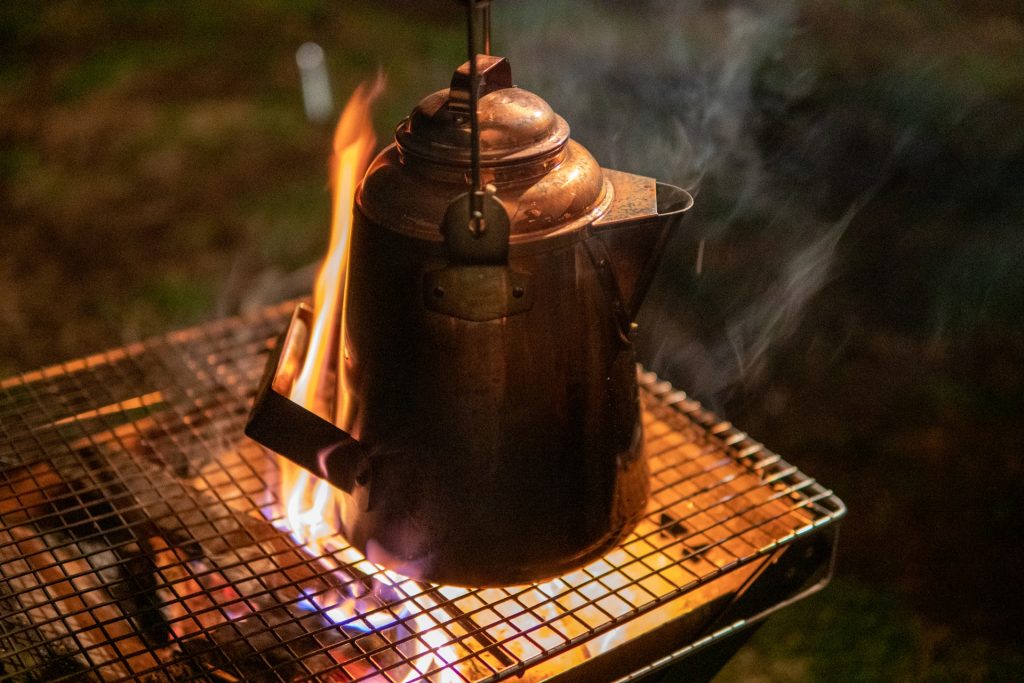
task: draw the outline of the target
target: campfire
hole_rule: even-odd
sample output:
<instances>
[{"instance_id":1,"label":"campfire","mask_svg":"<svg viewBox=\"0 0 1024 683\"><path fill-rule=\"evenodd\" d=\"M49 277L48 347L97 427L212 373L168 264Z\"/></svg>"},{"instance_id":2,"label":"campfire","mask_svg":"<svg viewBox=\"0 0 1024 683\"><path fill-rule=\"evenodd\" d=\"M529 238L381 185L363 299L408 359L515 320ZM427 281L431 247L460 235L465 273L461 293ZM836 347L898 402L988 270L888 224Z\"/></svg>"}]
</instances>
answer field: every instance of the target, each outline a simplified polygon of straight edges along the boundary
<instances>
[{"instance_id":1,"label":"campfire","mask_svg":"<svg viewBox=\"0 0 1024 683\"><path fill-rule=\"evenodd\" d=\"M15 680L415 681L452 682L613 680L671 667L706 666L707 645L739 646L735 635L792 599L819 589L829 578L842 504L831 492L672 386L635 367L629 342L630 317L642 298L645 274L653 267L669 221L690 207L687 193L649 179L590 166L552 112L549 149L530 151L547 171L570 158L572 178L602 170L591 201L561 213L616 246L614 229L628 228L628 267L610 265L607 252L569 259L586 265L596 292L624 273L635 275L595 326L614 331L593 345L616 360L624 397L616 407L628 448L590 456L612 462L609 489L621 518L613 530L602 527L567 560L544 558L528 571L515 566L522 540L541 529L584 528L543 510L488 540L477 575L470 557L430 566L355 534L351 516L416 502L413 487L385 501L355 498L366 472L337 473L325 460L339 448L365 448L338 426L353 423L368 390L348 385L360 362L348 340L350 258L357 216L357 193L375 147L370 108L383 85L359 85L337 124L331 167L333 207L330 246L308 305L293 302L2 380L0 394L0 678ZM517 232L518 212L503 217L499 193L511 194L494 168L486 190L479 180L480 150L475 150L466 224L477 238L505 222L504 256L468 262L475 279L492 278L504 299L451 301L452 270L427 271L423 293L432 311L472 323L507 319L545 305L536 261L528 273L507 252L533 235ZM495 79L509 91L504 61L471 54L453 82ZM570 232L539 210L523 219L541 234L563 237ZM497 573L485 563L501 556L505 543L510 566ZM248 430L287 455L278 457L242 433ZM476 95L470 87L468 110L476 131ZM423 143L407 129L405 154ZM420 398L393 396L397 409ZM488 580L434 581L447 575ZM535 100L505 92L518 105Z\"/></svg>"},{"instance_id":2,"label":"campfire","mask_svg":"<svg viewBox=\"0 0 1024 683\"><path fill-rule=\"evenodd\" d=\"M292 307L289 303L252 317L226 320L4 380L0 386L2 437L0 495L0 626L0 668L5 676L54 680L363 680L368 681L445 680L610 680L671 656L679 660L704 644L719 642L788 600L827 581L841 504L829 491L684 395L646 373L640 377L653 490L645 518L623 544L584 568L540 584L486 589L458 588L411 581L367 561L334 532L299 545L290 531L278 464L240 433L268 354Z\"/></svg>"},{"instance_id":3,"label":"campfire","mask_svg":"<svg viewBox=\"0 0 1024 683\"><path fill-rule=\"evenodd\" d=\"M694 201L685 190L654 179L601 167L584 147L569 137L569 126L540 96L514 85L509 61L474 49L474 3L468 3L469 59L454 71L449 87L423 97L354 187L353 165L364 151L350 122L367 118L361 92L346 111L338 135L335 176L353 180L336 186L333 248L319 277L311 314L299 307L256 399L246 434L336 487L296 495L306 505L338 501L338 531L369 560L413 579L462 586L501 586L545 581L587 564L615 547L641 519L650 490L633 350L634 321L668 240Z\"/></svg>"}]
</instances>

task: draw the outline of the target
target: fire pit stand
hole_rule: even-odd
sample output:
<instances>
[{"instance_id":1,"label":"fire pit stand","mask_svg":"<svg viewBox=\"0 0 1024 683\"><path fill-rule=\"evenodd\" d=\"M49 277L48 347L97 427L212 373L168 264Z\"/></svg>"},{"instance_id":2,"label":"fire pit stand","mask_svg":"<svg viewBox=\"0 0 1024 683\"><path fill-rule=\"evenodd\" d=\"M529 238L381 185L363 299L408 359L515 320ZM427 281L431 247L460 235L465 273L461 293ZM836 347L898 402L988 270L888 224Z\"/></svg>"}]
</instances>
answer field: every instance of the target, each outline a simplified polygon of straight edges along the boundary
<instances>
[{"instance_id":1,"label":"fire pit stand","mask_svg":"<svg viewBox=\"0 0 1024 683\"><path fill-rule=\"evenodd\" d=\"M288 303L251 316L223 320L0 381L0 680L427 681L638 680L662 676L668 667L686 667L704 677L754 624L787 603L823 587L831 573L839 520L846 510L832 492L649 372L640 375L653 491L647 516L628 540L596 563L543 584L499 589L468 589L415 583L369 564L336 536L315 550L298 547L282 529L274 459L241 432L268 354L294 306Z\"/></svg>"}]
</instances>

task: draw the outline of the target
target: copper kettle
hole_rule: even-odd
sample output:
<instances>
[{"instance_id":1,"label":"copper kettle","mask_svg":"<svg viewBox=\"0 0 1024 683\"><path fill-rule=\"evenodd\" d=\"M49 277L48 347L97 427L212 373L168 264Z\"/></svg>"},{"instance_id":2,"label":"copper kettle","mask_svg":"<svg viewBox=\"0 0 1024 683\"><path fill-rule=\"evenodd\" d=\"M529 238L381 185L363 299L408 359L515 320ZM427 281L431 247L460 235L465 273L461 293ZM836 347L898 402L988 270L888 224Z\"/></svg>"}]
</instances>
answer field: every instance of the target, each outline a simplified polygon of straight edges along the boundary
<instances>
[{"instance_id":1,"label":"copper kettle","mask_svg":"<svg viewBox=\"0 0 1024 683\"><path fill-rule=\"evenodd\" d=\"M527 583L563 573L602 555L624 537L645 512L648 490L632 338L636 314L671 231L693 200L684 190L647 178L603 168L569 134L569 126L541 97L514 86L506 59L478 54L455 72L450 87L427 96L397 128L396 140L373 160L357 194L339 370L345 374L347 408L332 425L286 400L273 385L282 368L303 352L296 333L284 340L258 396L246 433L341 488L341 529L347 539L371 560L414 578L447 584L480 586ZM303 325L301 310L292 326Z\"/></svg>"}]
</instances>

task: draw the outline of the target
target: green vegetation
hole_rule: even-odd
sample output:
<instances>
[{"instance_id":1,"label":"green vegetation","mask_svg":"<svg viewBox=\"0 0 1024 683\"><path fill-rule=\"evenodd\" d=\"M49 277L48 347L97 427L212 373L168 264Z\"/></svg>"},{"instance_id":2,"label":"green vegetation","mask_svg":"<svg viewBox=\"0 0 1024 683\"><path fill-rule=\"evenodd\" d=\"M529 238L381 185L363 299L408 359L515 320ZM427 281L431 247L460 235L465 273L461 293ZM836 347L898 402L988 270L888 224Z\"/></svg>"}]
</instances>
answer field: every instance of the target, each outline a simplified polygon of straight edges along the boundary
<instances>
[{"instance_id":1,"label":"green vegetation","mask_svg":"<svg viewBox=\"0 0 1024 683\"><path fill-rule=\"evenodd\" d=\"M778 612L760 629L747 646L723 671L718 680L724 683L827 681L953 681L1010 680L1024 670L1024 658L1008 648L998 648L976 639L956 640L948 630L929 627L901 604L898 595L884 588L847 579L837 579L823 592Z\"/></svg>"}]
</instances>

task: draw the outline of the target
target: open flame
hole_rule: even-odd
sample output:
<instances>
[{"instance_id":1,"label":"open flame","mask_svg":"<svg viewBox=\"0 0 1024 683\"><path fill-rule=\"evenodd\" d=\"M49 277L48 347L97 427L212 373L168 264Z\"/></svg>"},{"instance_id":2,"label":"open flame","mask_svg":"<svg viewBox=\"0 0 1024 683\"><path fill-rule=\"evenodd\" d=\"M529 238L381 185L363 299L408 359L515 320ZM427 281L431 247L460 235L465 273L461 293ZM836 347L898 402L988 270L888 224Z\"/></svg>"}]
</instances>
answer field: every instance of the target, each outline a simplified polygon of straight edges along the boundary
<instances>
[{"instance_id":1,"label":"open flame","mask_svg":"<svg viewBox=\"0 0 1024 683\"><path fill-rule=\"evenodd\" d=\"M344 373L339 366L339 351L344 348L345 306L355 193L376 145L370 107L383 90L382 77L371 83L361 83L347 102L334 134L330 173L332 193L332 226L327 255L316 280L313 293L314 320L306 356L290 392L290 399L328 420L342 421L349 409ZM444 683L464 680L450 668L457 655L446 646L447 635L428 609L413 616L376 609L363 598L331 594L307 592L295 604L306 611L317 612L341 629L364 631L395 627L399 622L411 623L419 637L409 639L414 652L408 653L411 668L405 680L419 679L423 672L432 671L432 679ZM318 558L328 573L340 570L333 555L359 555L354 549L336 543L338 522L337 491L326 481L318 478L286 458L279 456L280 500L284 502L284 527L294 540ZM410 596L421 594L424 588L416 582L382 568L360 557L347 557L346 567L372 577L379 590Z\"/></svg>"},{"instance_id":2,"label":"open flame","mask_svg":"<svg viewBox=\"0 0 1024 683\"><path fill-rule=\"evenodd\" d=\"M347 282L347 270L355 193L372 155L376 142L372 124L371 106L383 89L383 78L378 78L373 84L363 83L358 86L346 105L335 130L330 168L332 195L332 215L331 236L326 258L316 280L313 293L314 322L305 361L292 388L290 398L325 419L332 420L347 409L344 375L337 366L337 350L344 347L344 300ZM289 531L298 543L319 552L323 539L336 532L336 515L335 494L331 486L283 457L279 457L280 491ZM332 386L334 376L338 384Z\"/></svg>"}]
</instances>

